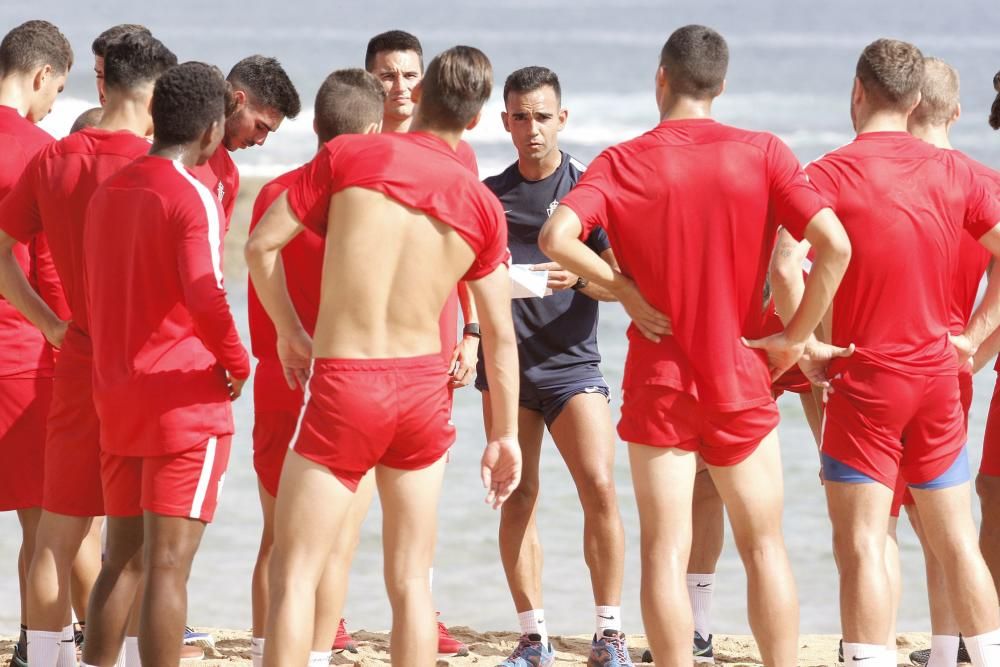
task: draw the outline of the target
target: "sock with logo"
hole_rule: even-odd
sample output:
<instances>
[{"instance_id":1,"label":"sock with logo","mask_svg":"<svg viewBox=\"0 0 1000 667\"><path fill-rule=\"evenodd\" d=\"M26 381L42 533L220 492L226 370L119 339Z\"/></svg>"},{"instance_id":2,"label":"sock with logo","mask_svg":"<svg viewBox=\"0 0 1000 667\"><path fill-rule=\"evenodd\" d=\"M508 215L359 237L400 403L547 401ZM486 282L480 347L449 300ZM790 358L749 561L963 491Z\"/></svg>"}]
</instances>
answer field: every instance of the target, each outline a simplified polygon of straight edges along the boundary
<instances>
[{"instance_id":1,"label":"sock with logo","mask_svg":"<svg viewBox=\"0 0 1000 667\"><path fill-rule=\"evenodd\" d=\"M71 624L64 627L60 635L60 648L57 663L57 667L77 667L75 636L73 625Z\"/></svg>"},{"instance_id":2,"label":"sock with logo","mask_svg":"<svg viewBox=\"0 0 1000 667\"><path fill-rule=\"evenodd\" d=\"M125 648L124 641L121 647L120 646L118 657L115 663L115 667L126 667L126 652Z\"/></svg>"},{"instance_id":3,"label":"sock with logo","mask_svg":"<svg viewBox=\"0 0 1000 667\"><path fill-rule=\"evenodd\" d=\"M27 637L28 664L39 667L55 667L59 658L62 633L58 631L53 632L32 630L28 629L26 633Z\"/></svg>"},{"instance_id":4,"label":"sock with logo","mask_svg":"<svg viewBox=\"0 0 1000 667\"><path fill-rule=\"evenodd\" d=\"M604 629L609 629L619 631L622 629L621 606L595 606L596 634L598 638L602 637Z\"/></svg>"},{"instance_id":5,"label":"sock with logo","mask_svg":"<svg viewBox=\"0 0 1000 667\"><path fill-rule=\"evenodd\" d=\"M265 640L264 638L259 638L255 637L251 639L251 655L252 667L261 667L262 665Z\"/></svg>"},{"instance_id":6,"label":"sock with logo","mask_svg":"<svg viewBox=\"0 0 1000 667\"><path fill-rule=\"evenodd\" d=\"M974 667L1000 667L1000 628L990 632L974 636L968 636L964 637L965 644Z\"/></svg>"},{"instance_id":7,"label":"sock with logo","mask_svg":"<svg viewBox=\"0 0 1000 667\"><path fill-rule=\"evenodd\" d=\"M328 667L332 655L332 651L310 651L308 663L308 667Z\"/></svg>"},{"instance_id":8,"label":"sock with logo","mask_svg":"<svg viewBox=\"0 0 1000 667\"><path fill-rule=\"evenodd\" d=\"M889 661L889 652L885 645L880 644L876 645L844 642L843 647L844 660L846 665L855 665L862 662L866 664L857 667L884 667Z\"/></svg>"},{"instance_id":9,"label":"sock with logo","mask_svg":"<svg viewBox=\"0 0 1000 667\"><path fill-rule=\"evenodd\" d=\"M959 637L956 635L932 635L931 640L931 650L927 667L956 667L957 663L957 656L959 645Z\"/></svg>"},{"instance_id":10,"label":"sock with logo","mask_svg":"<svg viewBox=\"0 0 1000 667\"><path fill-rule=\"evenodd\" d=\"M125 641L126 667L141 667L141 661L137 636L126 636Z\"/></svg>"},{"instance_id":11,"label":"sock with logo","mask_svg":"<svg viewBox=\"0 0 1000 667\"><path fill-rule=\"evenodd\" d=\"M518 618L521 631L521 634L526 635L535 634L541 637L540 642L547 647L549 643L547 628L544 618L544 609L535 609L518 614Z\"/></svg>"},{"instance_id":12,"label":"sock with logo","mask_svg":"<svg viewBox=\"0 0 1000 667\"><path fill-rule=\"evenodd\" d=\"M714 592L714 573L698 574L689 573L686 577L686 581L690 599L695 630L703 640L708 640L710 636L711 609Z\"/></svg>"}]
</instances>

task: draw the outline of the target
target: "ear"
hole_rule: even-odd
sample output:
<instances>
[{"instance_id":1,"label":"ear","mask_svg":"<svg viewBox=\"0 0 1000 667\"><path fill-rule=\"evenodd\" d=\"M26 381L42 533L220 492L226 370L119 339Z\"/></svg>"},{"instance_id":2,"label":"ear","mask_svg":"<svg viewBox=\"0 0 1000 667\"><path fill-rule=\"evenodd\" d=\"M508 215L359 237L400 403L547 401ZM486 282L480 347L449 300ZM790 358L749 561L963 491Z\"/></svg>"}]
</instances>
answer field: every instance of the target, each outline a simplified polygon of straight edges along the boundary
<instances>
[{"instance_id":1,"label":"ear","mask_svg":"<svg viewBox=\"0 0 1000 667\"><path fill-rule=\"evenodd\" d=\"M952 116L948 124L953 124L958 121L961 116L962 111L960 102L958 103Z\"/></svg>"},{"instance_id":2,"label":"ear","mask_svg":"<svg viewBox=\"0 0 1000 667\"><path fill-rule=\"evenodd\" d=\"M241 110L247 106L247 95L245 91L240 89L233 89L234 113Z\"/></svg>"},{"instance_id":3,"label":"ear","mask_svg":"<svg viewBox=\"0 0 1000 667\"><path fill-rule=\"evenodd\" d=\"M313 130L314 134L319 134L317 120L314 115L314 119L312 125Z\"/></svg>"},{"instance_id":4,"label":"ear","mask_svg":"<svg viewBox=\"0 0 1000 667\"><path fill-rule=\"evenodd\" d=\"M466 131L470 131L476 127L479 123L481 119L482 115L482 108L467 125L465 129Z\"/></svg>"},{"instance_id":5,"label":"ear","mask_svg":"<svg viewBox=\"0 0 1000 667\"><path fill-rule=\"evenodd\" d=\"M423 84L423 80L419 81L410 92L411 101L415 104L419 104L422 96Z\"/></svg>"},{"instance_id":6,"label":"ear","mask_svg":"<svg viewBox=\"0 0 1000 667\"><path fill-rule=\"evenodd\" d=\"M909 116L919 105L922 99L922 95L919 91L915 99L915 102L911 104L911 105L907 111L907 116Z\"/></svg>"},{"instance_id":7,"label":"ear","mask_svg":"<svg viewBox=\"0 0 1000 667\"><path fill-rule=\"evenodd\" d=\"M569 110L565 108L560 108L558 116L559 120L559 124L558 129L560 132L564 128L568 120Z\"/></svg>"},{"instance_id":8,"label":"ear","mask_svg":"<svg viewBox=\"0 0 1000 667\"><path fill-rule=\"evenodd\" d=\"M52 76L54 73L51 65L46 64L36 69L33 79L33 90L37 91L41 89L48 77Z\"/></svg>"},{"instance_id":9,"label":"ear","mask_svg":"<svg viewBox=\"0 0 1000 667\"><path fill-rule=\"evenodd\" d=\"M854 79L853 83L851 100L853 105L858 105L862 103L864 99L864 89L860 81L856 76Z\"/></svg>"},{"instance_id":10,"label":"ear","mask_svg":"<svg viewBox=\"0 0 1000 667\"><path fill-rule=\"evenodd\" d=\"M724 79L718 91L715 96L717 97L722 95L725 91L726 89L727 81L728 80Z\"/></svg>"},{"instance_id":11,"label":"ear","mask_svg":"<svg viewBox=\"0 0 1000 667\"><path fill-rule=\"evenodd\" d=\"M381 132L381 121L376 123L374 122L369 124L364 130L361 134L376 134Z\"/></svg>"},{"instance_id":12,"label":"ear","mask_svg":"<svg viewBox=\"0 0 1000 667\"><path fill-rule=\"evenodd\" d=\"M220 123L217 121L213 121L206 129L199 141L200 148L206 149L212 145L215 136L218 132Z\"/></svg>"},{"instance_id":13,"label":"ear","mask_svg":"<svg viewBox=\"0 0 1000 667\"><path fill-rule=\"evenodd\" d=\"M510 133L509 117L507 111L501 111L500 115L504 129L509 133Z\"/></svg>"}]
</instances>

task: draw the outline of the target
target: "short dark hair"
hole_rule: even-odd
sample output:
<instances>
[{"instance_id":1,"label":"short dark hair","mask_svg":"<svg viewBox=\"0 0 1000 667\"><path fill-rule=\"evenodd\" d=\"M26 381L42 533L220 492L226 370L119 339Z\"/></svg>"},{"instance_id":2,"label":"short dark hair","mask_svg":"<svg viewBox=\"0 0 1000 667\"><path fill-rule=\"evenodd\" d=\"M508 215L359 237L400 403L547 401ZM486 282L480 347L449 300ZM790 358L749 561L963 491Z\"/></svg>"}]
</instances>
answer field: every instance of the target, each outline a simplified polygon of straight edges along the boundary
<instances>
[{"instance_id":1,"label":"short dark hair","mask_svg":"<svg viewBox=\"0 0 1000 667\"><path fill-rule=\"evenodd\" d=\"M147 27L140 24L120 24L111 27L104 31L93 41L91 46L93 55L103 58L105 57L108 45L126 35L130 34L139 33L151 35L150 31Z\"/></svg>"},{"instance_id":2,"label":"short dark hair","mask_svg":"<svg viewBox=\"0 0 1000 667\"><path fill-rule=\"evenodd\" d=\"M512 72L505 81L503 92L503 99L506 104L509 92L524 93L531 92L546 86L552 87L558 100L561 101L561 87L557 74L548 68L540 66L528 66Z\"/></svg>"},{"instance_id":3,"label":"short dark hair","mask_svg":"<svg viewBox=\"0 0 1000 667\"><path fill-rule=\"evenodd\" d=\"M422 81L422 92L418 108L422 121L435 128L447 130L463 130L481 110L483 105L489 98L493 85L492 66L487 56L481 50L468 46L455 46L436 56L429 65Z\"/></svg>"},{"instance_id":4,"label":"short dark hair","mask_svg":"<svg viewBox=\"0 0 1000 667\"><path fill-rule=\"evenodd\" d=\"M989 117L989 125L995 130L1000 130L1000 70L995 75L993 81L993 85L997 95L991 107L991 113Z\"/></svg>"},{"instance_id":5,"label":"short dark hair","mask_svg":"<svg viewBox=\"0 0 1000 667\"><path fill-rule=\"evenodd\" d=\"M155 80L171 67L177 65L177 56L150 33L135 32L124 35L108 44L105 54L104 76L106 88L130 90Z\"/></svg>"},{"instance_id":6,"label":"short dark hair","mask_svg":"<svg viewBox=\"0 0 1000 667\"><path fill-rule=\"evenodd\" d=\"M223 119L227 85L221 71L216 67L200 62L191 61L172 67L156 81L152 101L152 112L155 142L167 145L178 145L192 142L204 133L213 122Z\"/></svg>"},{"instance_id":7,"label":"short dark hair","mask_svg":"<svg viewBox=\"0 0 1000 667\"><path fill-rule=\"evenodd\" d=\"M242 89L249 93L255 102L275 110L288 118L295 118L301 110L301 103L297 90L280 63L276 58L254 55L240 60L231 70L227 78L234 88Z\"/></svg>"},{"instance_id":8,"label":"short dark hair","mask_svg":"<svg viewBox=\"0 0 1000 667\"><path fill-rule=\"evenodd\" d=\"M103 107L94 107L85 111L78 116L74 122L70 130L70 135L84 129L93 127L99 124L103 113Z\"/></svg>"},{"instance_id":9,"label":"short dark hair","mask_svg":"<svg viewBox=\"0 0 1000 667\"><path fill-rule=\"evenodd\" d=\"M18 73L28 73L37 68L47 64L55 71L61 74L70 71L73 63L73 51L67 38L54 24L43 20L30 20L10 30L0 43L0 74L7 75Z\"/></svg>"},{"instance_id":10,"label":"short dark hair","mask_svg":"<svg viewBox=\"0 0 1000 667\"><path fill-rule=\"evenodd\" d=\"M423 67L423 52L421 44L418 38L412 34L401 30L391 30L379 34L370 39L367 46L365 61L365 69L371 72L374 67L375 58L378 53L400 51L414 51L418 56L422 70Z\"/></svg>"},{"instance_id":11,"label":"short dark hair","mask_svg":"<svg viewBox=\"0 0 1000 667\"><path fill-rule=\"evenodd\" d=\"M378 80L370 73L362 69L343 69L332 72L325 80L318 91L314 105L315 119L315 128L320 142L325 143L342 134L360 133L371 124L380 122L383 115L385 92Z\"/></svg>"},{"instance_id":12,"label":"short dark hair","mask_svg":"<svg viewBox=\"0 0 1000 667\"><path fill-rule=\"evenodd\" d=\"M882 38L873 42L866 47L859 58L856 69L856 75L865 91L883 105L900 110L909 108L917 102L924 76L924 56L915 45L899 40Z\"/></svg>"},{"instance_id":13,"label":"short dark hair","mask_svg":"<svg viewBox=\"0 0 1000 667\"><path fill-rule=\"evenodd\" d=\"M702 99L713 97L719 93L724 82L728 68L729 54L727 43L720 33L711 28L700 25L687 25L674 31L663 46L660 57L660 66L668 76L671 90L678 95Z\"/></svg>"}]
</instances>

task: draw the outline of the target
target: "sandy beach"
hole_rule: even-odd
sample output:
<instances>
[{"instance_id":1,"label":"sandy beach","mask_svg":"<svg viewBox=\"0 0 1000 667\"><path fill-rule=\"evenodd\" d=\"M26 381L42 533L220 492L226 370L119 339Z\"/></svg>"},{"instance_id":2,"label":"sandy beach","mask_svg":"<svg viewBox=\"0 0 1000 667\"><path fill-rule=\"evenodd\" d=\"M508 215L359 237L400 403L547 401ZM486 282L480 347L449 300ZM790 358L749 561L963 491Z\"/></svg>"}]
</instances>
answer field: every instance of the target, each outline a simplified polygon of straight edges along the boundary
<instances>
[{"instance_id":1,"label":"sandy beach","mask_svg":"<svg viewBox=\"0 0 1000 667\"><path fill-rule=\"evenodd\" d=\"M442 658L437 661L437 667L473 665L490 667L502 661L511 651L517 640L517 634L509 632L481 632L462 626L451 626L453 635L468 645L471 653L466 657ZM250 664L250 632L222 629L198 628L212 633L215 639L215 649L206 651L206 658L199 662L190 661L185 664L219 667ZM334 653L330 665L353 665L359 667L370 667L390 664L388 652L389 637L387 632L371 632L360 630L351 633L358 644L358 653ZM743 635L715 636L714 643L716 663L728 665L762 665L752 637ZM833 635L801 635L800 640L799 665L803 667L836 666L838 637ZM585 665L591 637L585 635L552 637L552 643L557 652L556 661L558 665ZM903 633L898 636L897 665L909 665L908 654L913 650L929 646L930 639L928 633ZM636 666L651 664L639 662L648 645L644 636L632 634L629 638L630 654ZM14 639L6 638L0 641L0 664L6 664L9 660Z\"/></svg>"}]
</instances>

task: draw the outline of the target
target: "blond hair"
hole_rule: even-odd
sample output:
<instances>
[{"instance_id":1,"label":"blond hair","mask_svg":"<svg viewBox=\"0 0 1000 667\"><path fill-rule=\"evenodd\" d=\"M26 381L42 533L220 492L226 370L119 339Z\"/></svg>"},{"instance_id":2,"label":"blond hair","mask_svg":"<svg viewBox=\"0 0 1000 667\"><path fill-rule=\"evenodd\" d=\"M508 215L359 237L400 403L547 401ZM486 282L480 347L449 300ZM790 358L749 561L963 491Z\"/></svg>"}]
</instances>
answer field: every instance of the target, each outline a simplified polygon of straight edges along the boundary
<instances>
[{"instance_id":1,"label":"blond hair","mask_svg":"<svg viewBox=\"0 0 1000 667\"><path fill-rule=\"evenodd\" d=\"M917 123L923 125L944 125L953 118L959 107L960 80L958 72L950 65L939 58L927 57L924 61L924 70L923 81L920 89L921 95L921 100L913 113L913 120Z\"/></svg>"}]
</instances>

